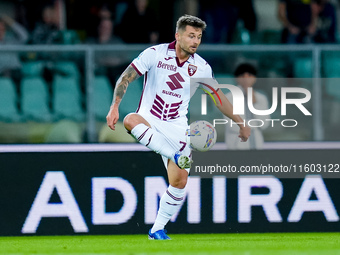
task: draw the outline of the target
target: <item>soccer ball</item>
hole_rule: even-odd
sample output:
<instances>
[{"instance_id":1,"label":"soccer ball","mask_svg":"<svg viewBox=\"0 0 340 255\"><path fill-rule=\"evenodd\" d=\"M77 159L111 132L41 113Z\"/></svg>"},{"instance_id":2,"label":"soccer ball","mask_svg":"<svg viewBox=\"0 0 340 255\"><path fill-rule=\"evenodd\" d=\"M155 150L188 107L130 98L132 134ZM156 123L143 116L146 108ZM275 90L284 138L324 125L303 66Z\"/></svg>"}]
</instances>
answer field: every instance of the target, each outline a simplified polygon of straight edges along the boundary
<instances>
[{"instance_id":1,"label":"soccer ball","mask_svg":"<svg viewBox=\"0 0 340 255\"><path fill-rule=\"evenodd\" d=\"M204 120L199 120L190 124L189 128L186 133L186 138L189 145L191 149L202 152L205 152L211 149L216 142L217 137L217 133L216 130L212 124Z\"/></svg>"}]
</instances>

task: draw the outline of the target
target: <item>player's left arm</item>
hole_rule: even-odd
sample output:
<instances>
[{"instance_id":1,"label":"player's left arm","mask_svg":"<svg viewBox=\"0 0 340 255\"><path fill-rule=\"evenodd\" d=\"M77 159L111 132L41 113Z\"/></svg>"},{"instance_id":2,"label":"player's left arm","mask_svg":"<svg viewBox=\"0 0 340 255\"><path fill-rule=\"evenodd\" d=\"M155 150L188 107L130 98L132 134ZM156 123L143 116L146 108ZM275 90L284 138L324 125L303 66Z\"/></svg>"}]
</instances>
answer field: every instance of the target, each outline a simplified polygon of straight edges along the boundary
<instances>
[{"instance_id":1,"label":"player's left arm","mask_svg":"<svg viewBox=\"0 0 340 255\"><path fill-rule=\"evenodd\" d=\"M245 124L244 120L238 115L234 115L233 112L233 107L232 105L223 92L219 89L217 91L217 95L214 93L213 95L215 99L217 108L226 116L236 123L239 127L240 129L239 136L243 142L247 141L250 135L251 131L250 127L249 126ZM221 103L219 99L219 97L221 99Z\"/></svg>"}]
</instances>

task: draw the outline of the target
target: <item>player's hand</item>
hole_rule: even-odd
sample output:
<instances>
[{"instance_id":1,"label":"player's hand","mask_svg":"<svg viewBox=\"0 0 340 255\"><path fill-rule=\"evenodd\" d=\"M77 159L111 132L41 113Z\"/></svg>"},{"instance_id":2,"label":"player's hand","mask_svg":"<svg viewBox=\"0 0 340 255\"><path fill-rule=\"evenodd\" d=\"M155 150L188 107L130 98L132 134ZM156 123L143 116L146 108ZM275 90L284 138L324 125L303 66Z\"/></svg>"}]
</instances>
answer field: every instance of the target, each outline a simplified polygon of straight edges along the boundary
<instances>
[{"instance_id":1,"label":"player's hand","mask_svg":"<svg viewBox=\"0 0 340 255\"><path fill-rule=\"evenodd\" d=\"M119 114L118 107L117 107L114 105L113 104L110 108L110 109L106 117L107 123L108 126L113 130L115 130L115 124L118 122L119 118Z\"/></svg>"},{"instance_id":2,"label":"player's hand","mask_svg":"<svg viewBox=\"0 0 340 255\"><path fill-rule=\"evenodd\" d=\"M237 136L241 138L241 142L246 142L248 139L251 133L251 130L249 126L241 126L240 129L239 136Z\"/></svg>"}]
</instances>

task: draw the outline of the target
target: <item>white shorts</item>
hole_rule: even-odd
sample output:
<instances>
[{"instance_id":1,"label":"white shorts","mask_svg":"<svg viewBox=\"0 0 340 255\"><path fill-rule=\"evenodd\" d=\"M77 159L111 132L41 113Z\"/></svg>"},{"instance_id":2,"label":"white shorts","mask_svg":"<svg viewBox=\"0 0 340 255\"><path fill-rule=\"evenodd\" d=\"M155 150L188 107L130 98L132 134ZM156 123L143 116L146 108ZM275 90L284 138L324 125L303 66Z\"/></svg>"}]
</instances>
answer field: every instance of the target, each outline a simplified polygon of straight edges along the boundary
<instances>
[{"instance_id":1,"label":"white shorts","mask_svg":"<svg viewBox=\"0 0 340 255\"><path fill-rule=\"evenodd\" d=\"M191 150L186 140L186 131L189 127L186 121L175 121L169 122L160 120L152 115L147 115L143 114L142 116L151 126L151 128L157 131L162 134L169 143L176 151L180 151L184 155L191 156ZM162 157L166 170L168 165L168 158L162 155ZM189 174L190 168L185 169Z\"/></svg>"}]
</instances>

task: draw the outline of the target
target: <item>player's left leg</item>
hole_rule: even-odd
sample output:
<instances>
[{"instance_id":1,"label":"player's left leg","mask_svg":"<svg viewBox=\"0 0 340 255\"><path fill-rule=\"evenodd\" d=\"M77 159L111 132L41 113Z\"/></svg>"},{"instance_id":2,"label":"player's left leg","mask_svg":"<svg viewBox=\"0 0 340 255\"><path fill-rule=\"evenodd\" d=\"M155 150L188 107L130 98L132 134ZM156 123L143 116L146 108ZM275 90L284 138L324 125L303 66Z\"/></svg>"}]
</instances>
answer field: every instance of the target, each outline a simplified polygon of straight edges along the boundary
<instances>
[{"instance_id":1,"label":"player's left leg","mask_svg":"<svg viewBox=\"0 0 340 255\"><path fill-rule=\"evenodd\" d=\"M165 233L164 228L173 215L179 211L184 200L185 194L185 187L187 182L189 170L181 169L172 161L169 160L168 163L168 170L167 168L169 182L170 184L168 188L161 198L159 210L154 224L152 228L149 232L149 238L154 239L169 239Z\"/></svg>"}]
</instances>

